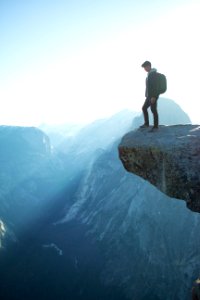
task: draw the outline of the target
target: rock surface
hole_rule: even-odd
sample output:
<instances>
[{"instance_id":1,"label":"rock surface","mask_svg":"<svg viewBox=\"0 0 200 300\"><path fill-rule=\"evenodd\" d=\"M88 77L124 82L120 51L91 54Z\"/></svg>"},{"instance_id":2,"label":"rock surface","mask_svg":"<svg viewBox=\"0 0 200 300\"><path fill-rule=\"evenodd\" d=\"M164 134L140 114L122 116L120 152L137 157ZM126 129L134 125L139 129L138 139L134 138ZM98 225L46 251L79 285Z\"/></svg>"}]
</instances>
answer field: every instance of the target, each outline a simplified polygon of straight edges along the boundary
<instances>
[{"instance_id":1,"label":"rock surface","mask_svg":"<svg viewBox=\"0 0 200 300\"><path fill-rule=\"evenodd\" d=\"M118 148L120 158L126 170L144 178L164 193L171 197L185 200L189 209L196 212L200 212L200 125L175 125L173 126L162 126L156 131L152 132L148 129L140 129L130 132L124 136Z\"/></svg>"}]
</instances>

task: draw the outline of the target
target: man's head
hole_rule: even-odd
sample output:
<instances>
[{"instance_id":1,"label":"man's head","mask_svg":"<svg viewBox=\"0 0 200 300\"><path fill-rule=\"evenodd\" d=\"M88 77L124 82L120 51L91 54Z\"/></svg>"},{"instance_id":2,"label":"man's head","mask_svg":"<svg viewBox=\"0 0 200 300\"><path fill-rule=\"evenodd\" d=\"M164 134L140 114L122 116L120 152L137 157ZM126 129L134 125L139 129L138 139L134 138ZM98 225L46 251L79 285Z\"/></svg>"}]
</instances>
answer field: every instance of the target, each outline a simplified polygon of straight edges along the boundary
<instances>
[{"instance_id":1,"label":"man's head","mask_svg":"<svg viewBox=\"0 0 200 300\"><path fill-rule=\"evenodd\" d=\"M146 72L149 72L151 69L151 62L147 61L146 61L140 66L143 67Z\"/></svg>"}]
</instances>

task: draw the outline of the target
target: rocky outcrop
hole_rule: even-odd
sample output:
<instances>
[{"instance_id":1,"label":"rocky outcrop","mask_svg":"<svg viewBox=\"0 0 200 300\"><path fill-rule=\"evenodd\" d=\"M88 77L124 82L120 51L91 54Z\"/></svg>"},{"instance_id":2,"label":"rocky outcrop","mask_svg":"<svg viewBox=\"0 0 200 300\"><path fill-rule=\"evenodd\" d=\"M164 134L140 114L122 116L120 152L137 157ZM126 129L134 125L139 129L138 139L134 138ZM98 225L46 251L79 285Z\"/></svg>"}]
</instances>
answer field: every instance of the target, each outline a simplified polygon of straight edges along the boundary
<instances>
[{"instance_id":1,"label":"rocky outcrop","mask_svg":"<svg viewBox=\"0 0 200 300\"><path fill-rule=\"evenodd\" d=\"M200 212L200 125L175 125L173 126L162 126L156 131L151 132L149 129L140 129L130 132L124 136L118 148L120 158L126 170L144 178L164 193L171 197L185 200L189 209L196 212Z\"/></svg>"},{"instance_id":2,"label":"rocky outcrop","mask_svg":"<svg viewBox=\"0 0 200 300\"><path fill-rule=\"evenodd\" d=\"M42 213L42 209L52 196L48 195L54 195L57 188L60 184L59 171L59 161L53 158L50 142L48 136L40 130L34 127L6 126L0 126L0 212L0 218L5 226L6 230L3 238L1 229L1 240L5 241L9 232L14 232L15 234L23 228L23 230L27 228L27 222L32 222Z\"/></svg>"}]
</instances>

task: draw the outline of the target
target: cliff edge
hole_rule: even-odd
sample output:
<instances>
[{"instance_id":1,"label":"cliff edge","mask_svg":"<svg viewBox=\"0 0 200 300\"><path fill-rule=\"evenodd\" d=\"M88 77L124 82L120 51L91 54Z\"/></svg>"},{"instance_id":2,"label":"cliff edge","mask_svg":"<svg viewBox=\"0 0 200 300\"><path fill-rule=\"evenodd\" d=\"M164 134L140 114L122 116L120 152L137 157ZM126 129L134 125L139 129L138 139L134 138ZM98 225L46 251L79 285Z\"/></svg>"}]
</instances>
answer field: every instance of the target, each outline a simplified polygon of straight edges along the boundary
<instances>
[{"instance_id":1,"label":"cliff edge","mask_svg":"<svg viewBox=\"0 0 200 300\"><path fill-rule=\"evenodd\" d=\"M119 152L119 156L126 170L140 176L155 186L164 193L171 197L185 200L188 208L196 212L200 212L200 125L174 125L172 126L160 126L157 131L152 132L148 129L138 129L127 134L123 137L118 147Z\"/></svg>"}]
</instances>

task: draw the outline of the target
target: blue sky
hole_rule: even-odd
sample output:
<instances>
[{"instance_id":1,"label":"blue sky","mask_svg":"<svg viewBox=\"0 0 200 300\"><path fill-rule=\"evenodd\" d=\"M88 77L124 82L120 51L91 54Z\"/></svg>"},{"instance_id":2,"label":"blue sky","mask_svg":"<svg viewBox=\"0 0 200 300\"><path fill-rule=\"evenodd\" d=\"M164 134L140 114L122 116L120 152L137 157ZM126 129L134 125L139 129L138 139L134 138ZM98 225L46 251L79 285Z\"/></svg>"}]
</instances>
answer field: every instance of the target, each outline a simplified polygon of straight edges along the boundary
<instances>
[{"instance_id":1,"label":"blue sky","mask_svg":"<svg viewBox=\"0 0 200 300\"><path fill-rule=\"evenodd\" d=\"M196 106L198 87L199 46L197 40L199 24L198 18L199 1L147 1L109 0L95 1L31 0L27 1L13 0L0 0L0 38L1 42L0 53L0 92L1 104L0 119L1 124L36 125L44 122L51 123L85 122L113 114L118 111L125 108L140 111L144 98L144 80L146 75L140 66L145 59L151 60L154 66L167 75L169 84L167 96L177 101L190 116L194 122L198 123L198 116Z\"/></svg>"}]
</instances>

